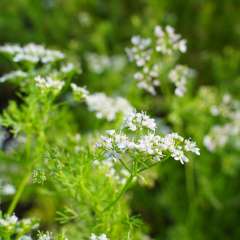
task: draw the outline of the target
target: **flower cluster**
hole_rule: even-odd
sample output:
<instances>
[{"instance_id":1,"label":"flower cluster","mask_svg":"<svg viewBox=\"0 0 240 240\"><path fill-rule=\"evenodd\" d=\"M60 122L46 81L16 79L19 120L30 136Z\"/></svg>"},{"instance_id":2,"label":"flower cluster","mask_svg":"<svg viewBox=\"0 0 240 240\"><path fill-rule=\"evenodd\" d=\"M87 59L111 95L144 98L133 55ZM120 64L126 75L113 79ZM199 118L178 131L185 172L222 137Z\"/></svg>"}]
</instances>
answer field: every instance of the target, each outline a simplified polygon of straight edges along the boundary
<instances>
[{"instance_id":1,"label":"flower cluster","mask_svg":"<svg viewBox=\"0 0 240 240\"><path fill-rule=\"evenodd\" d=\"M132 111L132 107L127 100L121 97L117 97L113 98L107 96L103 93L95 93L86 97L86 103L88 107L89 110L96 113L97 118L101 119L104 118L108 120L108 121L112 121L116 118L117 114L121 113L125 116L127 114Z\"/></svg>"},{"instance_id":2,"label":"flower cluster","mask_svg":"<svg viewBox=\"0 0 240 240\"><path fill-rule=\"evenodd\" d=\"M104 154L104 158L103 162L108 164L110 171L115 172L115 167L120 164L124 167L125 171L130 172L124 176L128 176L134 167L135 174L144 170L153 164L155 164L164 159L171 157L175 160L179 161L183 164L189 161L185 153L190 152L200 155L200 151L195 142L188 139L185 139L176 133L172 133L162 136L156 134L156 125L154 120L149 117L144 113L134 112L127 116L120 130L118 131L113 130L107 131L105 135L101 137L101 141L97 144L97 148L101 149Z\"/></svg>"},{"instance_id":3,"label":"flower cluster","mask_svg":"<svg viewBox=\"0 0 240 240\"><path fill-rule=\"evenodd\" d=\"M40 76L37 76L36 75L35 80L37 87L41 88L42 89L46 89L44 90L48 89L60 91L63 87L64 86L64 82L59 80L56 80L50 77L46 77L44 78Z\"/></svg>"},{"instance_id":4,"label":"flower cluster","mask_svg":"<svg viewBox=\"0 0 240 240\"><path fill-rule=\"evenodd\" d=\"M38 235L38 240L52 240L53 238L52 234L49 232L41 233L41 231Z\"/></svg>"},{"instance_id":5,"label":"flower cluster","mask_svg":"<svg viewBox=\"0 0 240 240\"><path fill-rule=\"evenodd\" d=\"M11 56L14 62L30 62L35 64L39 62L45 64L54 62L59 61L64 59L64 55L62 52L55 50L50 50L45 48L44 46L35 44L33 42L22 47L19 45L15 45L7 44L0 47L0 52L7 54Z\"/></svg>"},{"instance_id":6,"label":"flower cluster","mask_svg":"<svg viewBox=\"0 0 240 240\"><path fill-rule=\"evenodd\" d=\"M155 29L155 36L157 37L156 46L156 51L161 53L164 54L170 55L176 53L174 52L178 52L185 53L187 50L186 40L181 38L181 35L175 33L175 29L174 28L170 26L166 26L165 30L160 26L156 26Z\"/></svg>"},{"instance_id":7,"label":"flower cluster","mask_svg":"<svg viewBox=\"0 0 240 240\"><path fill-rule=\"evenodd\" d=\"M18 71L13 71L6 74L0 77L0 83L10 80L18 78L23 78L27 76L28 75L24 72L20 70L16 70Z\"/></svg>"},{"instance_id":8,"label":"flower cluster","mask_svg":"<svg viewBox=\"0 0 240 240\"><path fill-rule=\"evenodd\" d=\"M135 63L136 65L139 69L134 75L135 80L137 80L137 85L138 87L147 91L154 95L156 94L155 90L155 86L159 86L159 81L158 77L160 73L160 65L156 64L150 65L150 61L152 57L153 50L151 46L152 42L150 38L143 38L140 36L134 36L131 38L131 42L133 46L130 48L126 48L126 52L130 61Z\"/></svg>"},{"instance_id":9,"label":"flower cluster","mask_svg":"<svg viewBox=\"0 0 240 240\"><path fill-rule=\"evenodd\" d=\"M85 87L81 87L75 84L76 83L71 83L71 87L74 95L76 98L80 100L81 99L85 99L89 96L89 92Z\"/></svg>"},{"instance_id":10,"label":"flower cluster","mask_svg":"<svg viewBox=\"0 0 240 240\"><path fill-rule=\"evenodd\" d=\"M220 116L225 118L232 119L234 118L237 112L240 108L240 102L236 100L233 99L230 94L225 94L222 98L221 103L218 105L213 105L210 110L211 114L214 116Z\"/></svg>"},{"instance_id":11,"label":"flower cluster","mask_svg":"<svg viewBox=\"0 0 240 240\"><path fill-rule=\"evenodd\" d=\"M86 58L89 68L92 72L97 74L101 74L107 70L117 71L121 71L126 64L126 61L124 57L120 55L109 56L105 55L101 55L94 53L88 53L86 56Z\"/></svg>"},{"instance_id":12,"label":"flower cluster","mask_svg":"<svg viewBox=\"0 0 240 240\"><path fill-rule=\"evenodd\" d=\"M15 194L16 190L14 186L13 185L9 183L5 183L1 181L1 178L0 180L0 195L4 195L7 196Z\"/></svg>"},{"instance_id":13,"label":"flower cluster","mask_svg":"<svg viewBox=\"0 0 240 240\"><path fill-rule=\"evenodd\" d=\"M19 239L32 239L27 235L32 230L38 227L38 225L36 221L32 219L24 219L20 220L14 215L10 216L6 216L4 217L0 212L0 229L1 237L3 237L3 239L10 239L18 234L19 237L22 237Z\"/></svg>"},{"instance_id":14,"label":"flower cluster","mask_svg":"<svg viewBox=\"0 0 240 240\"><path fill-rule=\"evenodd\" d=\"M185 94L186 90L186 88L187 80L193 76L194 74L193 70L187 67L188 66L180 65L176 65L176 67L170 71L169 76L170 81L172 81L175 85L176 86L175 93L176 95L181 97Z\"/></svg>"},{"instance_id":15,"label":"flower cluster","mask_svg":"<svg viewBox=\"0 0 240 240\"><path fill-rule=\"evenodd\" d=\"M60 70L61 72L66 73L72 72L75 68L74 64L70 63L68 63L64 65L63 64Z\"/></svg>"},{"instance_id":16,"label":"flower cluster","mask_svg":"<svg viewBox=\"0 0 240 240\"><path fill-rule=\"evenodd\" d=\"M214 151L218 148L224 147L231 139L235 138L240 136L240 102L232 99L231 95L226 94L225 96L224 94L222 101L219 106L213 105L210 110L212 115L216 117L221 117L228 121L225 124L221 125L215 125L211 128L209 133L204 137L204 144L209 151ZM237 141L234 142L237 143Z\"/></svg>"},{"instance_id":17,"label":"flower cluster","mask_svg":"<svg viewBox=\"0 0 240 240\"><path fill-rule=\"evenodd\" d=\"M149 129L153 131L155 131L156 127L156 124L154 119L149 117L148 115L142 112L140 113L133 111L131 113L127 115L124 123L126 128L127 128L132 131L141 130L144 128Z\"/></svg>"},{"instance_id":18,"label":"flower cluster","mask_svg":"<svg viewBox=\"0 0 240 240\"><path fill-rule=\"evenodd\" d=\"M96 234L92 233L89 239L90 240L109 240L109 238L107 238L106 234L102 234L97 236Z\"/></svg>"},{"instance_id":19,"label":"flower cluster","mask_svg":"<svg viewBox=\"0 0 240 240\"><path fill-rule=\"evenodd\" d=\"M186 40L181 38L181 35L175 33L174 29L170 26L167 26L164 31L160 26L156 26L154 32L154 36L151 38L144 38L140 36L132 36L131 42L133 46L130 48L126 48L126 50L128 57L131 62L134 62L138 69L138 71L134 74L134 78L137 82L138 87L147 91L154 96L156 93L156 87L161 86L161 80L164 76L166 69L169 71L169 63L174 64L175 60L179 53L185 53L187 49ZM182 96L186 89L186 80L191 71L186 67L177 65L175 69L170 74L170 80L175 84L177 88L175 92L177 96Z\"/></svg>"}]
</instances>

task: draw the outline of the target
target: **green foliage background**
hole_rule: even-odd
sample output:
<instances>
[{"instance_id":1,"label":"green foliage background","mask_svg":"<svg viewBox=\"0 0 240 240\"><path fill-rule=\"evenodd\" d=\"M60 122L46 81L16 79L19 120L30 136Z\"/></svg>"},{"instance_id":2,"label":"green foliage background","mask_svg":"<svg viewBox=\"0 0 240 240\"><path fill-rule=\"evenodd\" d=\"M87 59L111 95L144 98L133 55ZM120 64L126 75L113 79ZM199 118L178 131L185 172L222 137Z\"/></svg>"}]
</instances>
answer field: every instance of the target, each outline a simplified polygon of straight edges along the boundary
<instances>
[{"instance_id":1,"label":"green foliage background","mask_svg":"<svg viewBox=\"0 0 240 240\"><path fill-rule=\"evenodd\" d=\"M225 91L230 93L239 100L240 82L240 23L239 19L240 5L239 0L141 0L134 1L124 0L110 0L106 1L94 0L10 0L0 0L0 44L9 43L19 43L23 44L34 42L65 51L75 61L81 61L83 70L80 80L76 80L81 85L87 85L91 91L103 91L109 94L118 94L127 96L131 103L139 109L147 110L150 114L165 117L167 123L184 136L192 136L201 148L201 157L181 168L173 162L160 164L157 170L158 179L152 188L137 186L131 191L132 196L130 202L132 212L142 218L154 239L189 240L217 239L224 240L228 239L235 240L240 239L239 219L240 215L240 194L239 190L240 176L240 168L239 149L233 149L229 146L222 150L215 153L209 153L202 144L203 137L207 132L214 120L208 116L206 104L212 101L207 99L203 86L209 86L216 95L220 97ZM149 33L156 24L169 24L174 26L178 32L188 40L189 51L180 61L190 66L197 71L197 78L193 85L189 96L180 101L174 101L170 106L159 97L153 98L134 90L135 86L129 75L130 67L126 66L122 72L116 73L109 71L99 75L93 74L86 65L84 57L88 52L111 55L116 54L124 54L125 47L129 45L129 41L132 35L136 34ZM54 224L54 213L58 204L55 199L49 198L48 205L39 193L39 198L29 205L29 199L26 210L23 205L18 211L23 215L25 211L34 211L44 219L45 229ZM83 132L87 132L91 129L106 128L105 124L87 116L84 112L78 111L73 107L74 114L68 118L73 118L79 123L75 127ZM10 99L16 98L14 87L7 84L0 88L0 100L1 110L5 107ZM0 72L3 74L9 70L9 65L1 58ZM82 19L86 12L88 17L86 25ZM47 214L42 214L41 210L47 209ZM24 197L31 199L31 192ZM63 128L68 129L68 125Z\"/></svg>"}]
</instances>

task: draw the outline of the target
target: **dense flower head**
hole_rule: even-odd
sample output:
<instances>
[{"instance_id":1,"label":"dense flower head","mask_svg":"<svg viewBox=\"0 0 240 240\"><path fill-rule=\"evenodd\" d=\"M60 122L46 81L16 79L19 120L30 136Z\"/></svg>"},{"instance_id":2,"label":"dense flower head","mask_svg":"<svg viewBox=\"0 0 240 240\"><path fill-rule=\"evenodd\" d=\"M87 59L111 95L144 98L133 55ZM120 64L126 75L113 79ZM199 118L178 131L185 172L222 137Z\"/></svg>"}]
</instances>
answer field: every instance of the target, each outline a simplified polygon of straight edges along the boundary
<instances>
[{"instance_id":1,"label":"dense flower head","mask_svg":"<svg viewBox=\"0 0 240 240\"><path fill-rule=\"evenodd\" d=\"M147 166L167 158L171 157L175 160L179 161L183 164L188 161L187 152L191 152L199 156L200 151L195 142L194 142L189 139L185 139L176 133L170 133L163 136L156 134L156 125L155 121L144 113L133 112L133 113L126 117L122 127L118 130L112 130L106 131L106 133L97 144L97 148L101 149L104 154L104 160L100 163L109 164L109 171L112 171L116 175L115 165L122 164L122 160L127 161L126 165L131 165L134 161L141 162L139 166L140 170L143 166ZM123 182L122 178L125 177L120 173L119 179ZM146 127L146 132L141 130ZM127 177L129 174L125 174Z\"/></svg>"},{"instance_id":2,"label":"dense flower head","mask_svg":"<svg viewBox=\"0 0 240 240\"><path fill-rule=\"evenodd\" d=\"M154 131L156 127L156 124L154 119L149 117L148 115L143 112L139 113L139 112L132 111L131 113L126 116L124 124L125 127L132 131L140 130L141 129L146 128L151 130Z\"/></svg>"},{"instance_id":3,"label":"dense flower head","mask_svg":"<svg viewBox=\"0 0 240 240\"><path fill-rule=\"evenodd\" d=\"M161 82L166 72L166 69L169 69L169 64L174 65L179 53L185 53L187 49L186 40L181 38L181 35L175 33L174 27L168 26L164 29L160 26L156 26L152 38L144 38L140 36L133 36L131 39L132 47L126 48L126 52L130 61L135 63L137 70L134 75L134 78L137 82L138 87L145 90L151 94L156 96L156 87L161 86ZM172 70L169 74L169 78L176 86L175 94L178 96L183 96L186 90L186 83L193 71L185 66L180 65L176 65Z\"/></svg>"},{"instance_id":4,"label":"dense flower head","mask_svg":"<svg viewBox=\"0 0 240 240\"><path fill-rule=\"evenodd\" d=\"M220 104L211 106L210 111L213 116L218 116L223 117L229 119L234 119L239 112L240 106L240 101L233 99L233 97L232 96L228 94L224 94L221 100Z\"/></svg>"},{"instance_id":5,"label":"dense flower head","mask_svg":"<svg viewBox=\"0 0 240 240\"><path fill-rule=\"evenodd\" d=\"M62 66L60 70L61 71L65 73L67 73L73 71L75 68L74 64L70 63L69 63L62 65Z\"/></svg>"},{"instance_id":6,"label":"dense flower head","mask_svg":"<svg viewBox=\"0 0 240 240\"><path fill-rule=\"evenodd\" d=\"M44 64L59 61L64 59L64 55L62 52L55 50L50 50L45 48L44 46L35 44L34 43L30 43L26 45L22 47L22 46L15 44L7 44L0 47L0 52L2 52L8 54L12 57L14 62L21 62L25 61L27 62L36 63L40 62Z\"/></svg>"},{"instance_id":7,"label":"dense flower head","mask_svg":"<svg viewBox=\"0 0 240 240\"><path fill-rule=\"evenodd\" d=\"M152 66L144 67L142 71L139 71L134 74L134 78L137 82L137 86L141 89L143 89L154 95L156 94L155 87L158 87L160 84L159 77L161 70L161 65L159 64L153 64Z\"/></svg>"},{"instance_id":8,"label":"dense flower head","mask_svg":"<svg viewBox=\"0 0 240 240\"><path fill-rule=\"evenodd\" d=\"M105 235L107 234L103 234L97 235L93 233L92 233L89 239L90 240L109 240L109 238Z\"/></svg>"},{"instance_id":9,"label":"dense flower head","mask_svg":"<svg viewBox=\"0 0 240 240\"><path fill-rule=\"evenodd\" d=\"M181 65L176 65L176 67L170 71L169 75L169 79L174 83L176 87L175 92L176 95L181 97L185 94L186 90L187 80L192 77L194 73L192 69L188 68L187 66Z\"/></svg>"},{"instance_id":10,"label":"dense flower head","mask_svg":"<svg viewBox=\"0 0 240 240\"><path fill-rule=\"evenodd\" d=\"M49 76L47 77L36 76L35 78L36 86L44 90L50 89L59 91L63 88L64 84L64 82L60 80L55 79Z\"/></svg>"},{"instance_id":11,"label":"dense flower head","mask_svg":"<svg viewBox=\"0 0 240 240\"><path fill-rule=\"evenodd\" d=\"M24 72L20 70L15 70L17 71L14 71L7 73L4 75L0 77L0 83L3 82L14 79L19 78L23 78L27 76L27 73Z\"/></svg>"},{"instance_id":12,"label":"dense flower head","mask_svg":"<svg viewBox=\"0 0 240 240\"><path fill-rule=\"evenodd\" d=\"M0 233L1 233L5 236L9 236L9 237L13 236L18 233L19 233L19 236L22 236L27 237L25 234L38 227L37 221L29 218L19 220L14 214L10 216L11 215L2 216L1 211L0 213ZM20 235L21 232L22 235Z\"/></svg>"},{"instance_id":13,"label":"dense flower head","mask_svg":"<svg viewBox=\"0 0 240 240\"><path fill-rule=\"evenodd\" d=\"M132 107L127 100L121 97L117 97L113 98L107 96L103 93L95 93L86 97L86 103L88 107L89 111L96 112L96 116L100 119L104 118L108 120L108 121L112 121L116 118L119 113L123 114L124 116L130 112L131 112L133 108Z\"/></svg>"},{"instance_id":14,"label":"dense flower head","mask_svg":"<svg viewBox=\"0 0 240 240\"><path fill-rule=\"evenodd\" d=\"M236 100L233 99L229 94L225 94L222 99L221 103L219 105L215 105L211 106L210 110L211 114L215 117L219 117L224 119L226 123L222 124L223 125L217 124L215 124L204 138L203 142L206 148L210 151L215 151L216 149L224 147L231 139L235 139L239 137L240 135L240 102ZM235 145L234 143L233 146Z\"/></svg>"},{"instance_id":15,"label":"dense flower head","mask_svg":"<svg viewBox=\"0 0 240 240\"><path fill-rule=\"evenodd\" d=\"M174 53L174 51L178 51L182 53L185 53L187 50L186 40L181 38L181 35L175 33L175 29L174 28L170 26L166 26L166 28L164 29L160 26L156 26L155 29L155 35L157 38L156 51L165 54L169 55Z\"/></svg>"},{"instance_id":16,"label":"dense flower head","mask_svg":"<svg viewBox=\"0 0 240 240\"><path fill-rule=\"evenodd\" d=\"M121 55L115 55L111 56L100 54L102 55L95 53L88 53L86 56L86 58L90 71L97 74L101 74L107 70L118 71L122 70L125 65L126 65L126 61L124 57Z\"/></svg>"},{"instance_id":17,"label":"dense flower head","mask_svg":"<svg viewBox=\"0 0 240 240\"><path fill-rule=\"evenodd\" d=\"M78 98L82 99L86 99L89 95L89 91L84 87L81 87L74 83L71 83L71 87L74 95Z\"/></svg>"},{"instance_id":18,"label":"dense flower head","mask_svg":"<svg viewBox=\"0 0 240 240\"><path fill-rule=\"evenodd\" d=\"M0 197L1 195L5 195L7 196L15 194L16 190L16 189L12 184L8 183L2 182L0 178Z\"/></svg>"},{"instance_id":19,"label":"dense flower head","mask_svg":"<svg viewBox=\"0 0 240 240\"><path fill-rule=\"evenodd\" d=\"M131 38L131 42L133 46L132 48L127 48L126 51L128 55L130 61L134 61L138 67L143 67L151 58L152 51L151 46L151 39L149 38L143 38L140 36L134 36Z\"/></svg>"},{"instance_id":20,"label":"dense flower head","mask_svg":"<svg viewBox=\"0 0 240 240\"><path fill-rule=\"evenodd\" d=\"M51 233L50 232L46 232L44 233L39 233L38 240L53 240L53 237Z\"/></svg>"}]
</instances>

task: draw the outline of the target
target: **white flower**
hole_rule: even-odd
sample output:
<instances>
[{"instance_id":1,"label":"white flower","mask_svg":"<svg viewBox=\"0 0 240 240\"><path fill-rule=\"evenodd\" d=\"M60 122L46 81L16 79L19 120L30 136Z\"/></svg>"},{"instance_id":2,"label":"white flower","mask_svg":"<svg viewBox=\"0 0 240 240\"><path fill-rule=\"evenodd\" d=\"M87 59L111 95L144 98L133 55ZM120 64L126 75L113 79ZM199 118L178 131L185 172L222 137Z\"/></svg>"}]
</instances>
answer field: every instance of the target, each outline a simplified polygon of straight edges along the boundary
<instances>
[{"instance_id":1,"label":"white flower","mask_svg":"<svg viewBox=\"0 0 240 240\"><path fill-rule=\"evenodd\" d=\"M12 57L14 62L20 62L25 61L35 63L40 62L44 64L59 61L64 59L64 54L60 52L59 51L46 49L44 46L35 44L33 42L22 47L18 45L14 45L8 44L5 45L0 47L0 52L2 52L8 54Z\"/></svg>"},{"instance_id":2,"label":"white flower","mask_svg":"<svg viewBox=\"0 0 240 240\"><path fill-rule=\"evenodd\" d=\"M109 238L107 238L106 234L102 234L98 236L96 234L92 233L89 240L109 240Z\"/></svg>"},{"instance_id":3,"label":"white flower","mask_svg":"<svg viewBox=\"0 0 240 240\"><path fill-rule=\"evenodd\" d=\"M156 26L154 30L155 34L158 38L162 38L164 36L164 32L161 26Z\"/></svg>"},{"instance_id":4,"label":"white flower","mask_svg":"<svg viewBox=\"0 0 240 240\"><path fill-rule=\"evenodd\" d=\"M4 75L1 77L0 78L0 82L4 82L9 80L19 78L23 78L27 76L27 73L24 72L20 70L16 70L18 71L13 71Z\"/></svg>"},{"instance_id":5,"label":"white flower","mask_svg":"<svg viewBox=\"0 0 240 240\"><path fill-rule=\"evenodd\" d=\"M134 76L137 81L137 86L140 88L145 90L151 94L156 96L156 87L161 85L160 81L161 75L165 74L164 67L165 63L167 66L168 61L163 59L161 55L174 56L180 53L185 53L187 49L186 40L181 38L181 35L175 33L174 27L168 26L164 29L160 26L156 26L154 30L154 35L153 39L148 38L144 38L140 36L134 36L131 38L132 48L126 48L126 52L128 56L130 62L134 62L138 69ZM174 79L173 81L177 87L175 91L176 95L181 96L185 94L186 88L186 77L182 73L181 79Z\"/></svg>"},{"instance_id":6,"label":"white flower","mask_svg":"<svg viewBox=\"0 0 240 240\"><path fill-rule=\"evenodd\" d=\"M62 66L61 69L62 72L67 73L73 71L75 67L72 63L68 63L68 64Z\"/></svg>"},{"instance_id":7,"label":"white flower","mask_svg":"<svg viewBox=\"0 0 240 240\"><path fill-rule=\"evenodd\" d=\"M187 139L183 142L185 142L185 150L191 152L195 153L196 155L200 155L200 150L196 145L196 143L188 139Z\"/></svg>"},{"instance_id":8,"label":"white flower","mask_svg":"<svg viewBox=\"0 0 240 240\"><path fill-rule=\"evenodd\" d=\"M176 160L179 161L183 164L184 164L184 163L189 161L187 157L186 157L184 153L180 147L176 148L171 149L171 155L175 161Z\"/></svg>"},{"instance_id":9,"label":"white flower","mask_svg":"<svg viewBox=\"0 0 240 240\"><path fill-rule=\"evenodd\" d=\"M176 65L176 67L170 71L169 75L169 79L174 83L176 87L175 92L176 95L181 97L182 96L185 94L186 90L186 88L187 80L193 76L193 70L183 65Z\"/></svg>"},{"instance_id":10,"label":"white flower","mask_svg":"<svg viewBox=\"0 0 240 240\"><path fill-rule=\"evenodd\" d=\"M15 194L16 190L14 186L10 184L7 184L3 185L3 186L1 190L2 194L5 195L11 195Z\"/></svg>"},{"instance_id":11,"label":"white flower","mask_svg":"<svg viewBox=\"0 0 240 240\"><path fill-rule=\"evenodd\" d=\"M80 97L81 98L85 99L89 96L89 92L85 87L81 87L75 84L76 83L71 83L71 87L73 91L73 92L75 95Z\"/></svg>"},{"instance_id":12,"label":"white flower","mask_svg":"<svg viewBox=\"0 0 240 240\"><path fill-rule=\"evenodd\" d=\"M221 148L223 147L232 140L232 146L234 147L238 147L237 145L238 139L240 135L240 102L236 100L233 99L229 94L225 94L222 99L221 103L218 106L216 105L211 106L210 109L211 114L215 117L222 118L226 121L227 120L226 124L220 125L215 125L211 128L209 132L204 138L203 142L205 146L208 150L212 152L216 150L217 148Z\"/></svg>"},{"instance_id":13,"label":"white flower","mask_svg":"<svg viewBox=\"0 0 240 240\"><path fill-rule=\"evenodd\" d=\"M38 240L52 240L52 234L49 232L45 232L47 233L42 233L38 236Z\"/></svg>"},{"instance_id":14,"label":"white flower","mask_svg":"<svg viewBox=\"0 0 240 240\"><path fill-rule=\"evenodd\" d=\"M155 120L149 117L149 116L142 112L143 113L138 113L133 111L128 115L126 116L124 126L130 130L133 131L139 130L145 128L154 131L156 127L156 125Z\"/></svg>"},{"instance_id":15,"label":"white flower","mask_svg":"<svg viewBox=\"0 0 240 240\"><path fill-rule=\"evenodd\" d=\"M216 143L214 143L214 141L211 137L207 135L206 137L205 135L203 142L205 146L208 150L212 152L213 151L214 151L216 147Z\"/></svg>"},{"instance_id":16,"label":"white flower","mask_svg":"<svg viewBox=\"0 0 240 240\"><path fill-rule=\"evenodd\" d=\"M39 88L44 89L51 89L59 91L63 88L64 84L64 82L59 80L56 80L50 77L42 78L44 77L38 76L36 77L35 78L36 84Z\"/></svg>"},{"instance_id":17,"label":"white flower","mask_svg":"<svg viewBox=\"0 0 240 240\"><path fill-rule=\"evenodd\" d=\"M155 29L155 35L157 38L156 51L167 55L171 55L172 54L176 51L178 51L182 53L185 53L187 49L186 42L186 40L185 39L181 39L181 35L175 33L175 29L174 28L170 26L166 26L165 30L163 30L160 26L156 26Z\"/></svg>"},{"instance_id":18,"label":"white flower","mask_svg":"<svg viewBox=\"0 0 240 240\"><path fill-rule=\"evenodd\" d=\"M116 55L110 56L104 55L100 55L96 53L89 53L86 55L86 59L90 70L95 73L97 74L101 74L106 71L111 69L113 71L118 71L122 70L125 65L126 65L126 61L124 57L121 55Z\"/></svg>"},{"instance_id":19,"label":"white flower","mask_svg":"<svg viewBox=\"0 0 240 240\"><path fill-rule=\"evenodd\" d=\"M132 107L128 102L127 100L121 97L112 98L107 96L103 93L96 93L86 97L86 101L89 110L96 113L97 118L101 119L104 118L108 120L109 121L113 121L116 117L118 113L122 113L124 116L130 112L131 112L133 108Z\"/></svg>"},{"instance_id":20,"label":"white flower","mask_svg":"<svg viewBox=\"0 0 240 240\"><path fill-rule=\"evenodd\" d=\"M14 215L7 217L6 220L9 224L15 224L18 220L18 218Z\"/></svg>"},{"instance_id":21,"label":"white flower","mask_svg":"<svg viewBox=\"0 0 240 240\"><path fill-rule=\"evenodd\" d=\"M98 142L97 147L103 150L105 160L100 161L97 165L100 166L107 166L107 176L108 176L122 183L126 182L126 178L130 175L129 168L125 167L129 164L131 167L133 159L138 159L137 164L141 163L141 158L144 163L143 166L145 167L170 156L175 160L179 161L183 164L188 161L186 154L188 152L192 152L197 155L201 154L195 142L188 139L185 139L176 133L171 133L164 136L160 136L155 133L156 125L155 121L144 113L133 112L127 116L120 130L110 130L106 132L106 135L102 136L100 141ZM119 165L123 165L123 169L125 169L125 174L121 171L119 171ZM133 132L125 131L127 130L131 130ZM148 131L141 131L145 129ZM124 161L125 165L121 163Z\"/></svg>"}]
</instances>

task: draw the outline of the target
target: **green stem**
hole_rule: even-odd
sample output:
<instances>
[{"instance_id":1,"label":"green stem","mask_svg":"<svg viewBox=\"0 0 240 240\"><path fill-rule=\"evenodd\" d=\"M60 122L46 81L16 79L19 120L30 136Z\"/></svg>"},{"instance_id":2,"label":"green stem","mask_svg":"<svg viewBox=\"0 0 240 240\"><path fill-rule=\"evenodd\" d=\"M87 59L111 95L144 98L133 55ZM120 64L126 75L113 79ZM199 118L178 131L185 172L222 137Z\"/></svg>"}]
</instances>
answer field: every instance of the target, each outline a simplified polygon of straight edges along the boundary
<instances>
[{"instance_id":1,"label":"green stem","mask_svg":"<svg viewBox=\"0 0 240 240\"><path fill-rule=\"evenodd\" d=\"M188 211L187 224L189 224L189 226L193 226L194 222L195 214L196 210L195 199L195 194L194 177L193 164L194 163L190 162L186 165L185 171L186 177L186 186L188 198Z\"/></svg>"},{"instance_id":2,"label":"green stem","mask_svg":"<svg viewBox=\"0 0 240 240\"><path fill-rule=\"evenodd\" d=\"M130 176L127 180L121 191L120 191L115 199L103 210L103 212L107 211L117 203L118 201L123 195L127 190L129 187L129 186L131 183L134 177L135 176L131 175Z\"/></svg>"},{"instance_id":3,"label":"green stem","mask_svg":"<svg viewBox=\"0 0 240 240\"><path fill-rule=\"evenodd\" d=\"M130 170L123 160L120 159L122 158L119 159L121 163L128 172L132 172Z\"/></svg>"},{"instance_id":4,"label":"green stem","mask_svg":"<svg viewBox=\"0 0 240 240\"><path fill-rule=\"evenodd\" d=\"M186 182L187 192L189 200L189 204L191 204L193 202L194 194L194 185L193 166L192 162L189 162L186 166L185 170L186 178Z\"/></svg>"},{"instance_id":5,"label":"green stem","mask_svg":"<svg viewBox=\"0 0 240 240\"><path fill-rule=\"evenodd\" d=\"M166 160L170 158L170 156L166 157L167 158L160 160L162 161L157 161L149 165L147 165L147 166L142 168L137 171L137 175L138 174L142 172L155 166L156 165L157 165L161 162Z\"/></svg>"},{"instance_id":6,"label":"green stem","mask_svg":"<svg viewBox=\"0 0 240 240\"><path fill-rule=\"evenodd\" d=\"M22 180L14 197L8 209L7 214L10 215L12 214L15 209L18 202L28 182L30 177L31 177L31 172L30 170L27 174Z\"/></svg>"}]
</instances>

